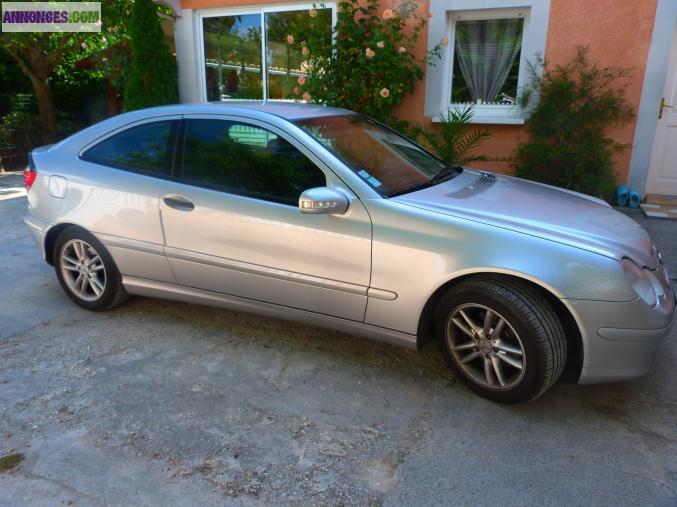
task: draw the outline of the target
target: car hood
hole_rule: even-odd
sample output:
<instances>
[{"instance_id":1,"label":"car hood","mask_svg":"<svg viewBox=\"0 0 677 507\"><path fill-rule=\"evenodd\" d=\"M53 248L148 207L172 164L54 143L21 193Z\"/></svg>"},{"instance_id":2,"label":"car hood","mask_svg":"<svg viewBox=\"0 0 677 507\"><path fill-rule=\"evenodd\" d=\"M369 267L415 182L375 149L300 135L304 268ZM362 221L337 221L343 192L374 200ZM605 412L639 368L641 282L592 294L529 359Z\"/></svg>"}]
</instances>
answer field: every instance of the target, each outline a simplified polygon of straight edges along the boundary
<instances>
[{"instance_id":1,"label":"car hood","mask_svg":"<svg viewBox=\"0 0 677 507\"><path fill-rule=\"evenodd\" d=\"M653 268L656 264L656 257L651 240L646 231L635 222L599 199L575 192L517 178L466 169L461 174L449 181L418 191L398 196L393 199L400 203L432 211L468 219L567 244L618 259L627 256L639 264Z\"/></svg>"}]
</instances>

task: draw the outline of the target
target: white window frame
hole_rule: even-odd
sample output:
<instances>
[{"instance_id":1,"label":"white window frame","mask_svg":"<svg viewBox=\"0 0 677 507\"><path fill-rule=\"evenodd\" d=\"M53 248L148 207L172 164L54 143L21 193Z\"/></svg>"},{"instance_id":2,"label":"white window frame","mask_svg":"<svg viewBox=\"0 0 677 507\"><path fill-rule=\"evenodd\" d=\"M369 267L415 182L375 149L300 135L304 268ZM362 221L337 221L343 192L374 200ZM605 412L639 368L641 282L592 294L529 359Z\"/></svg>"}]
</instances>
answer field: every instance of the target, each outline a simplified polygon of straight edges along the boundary
<instances>
[{"instance_id":1,"label":"white window frame","mask_svg":"<svg viewBox=\"0 0 677 507\"><path fill-rule=\"evenodd\" d=\"M508 9L461 11L448 12L447 31L446 35L448 44L442 56L444 63L444 83L440 108L441 114L447 115L447 111L465 107L464 103L455 103L451 102L453 82L453 70L455 46L455 30L457 21L523 18L524 22L523 26L517 89L518 95L526 83L527 73L527 61L523 45L528 28L530 16L528 7L521 9ZM518 99L516 105L480 104L473 105L473 113L472 122L491 124L495 123L508 124L524 124ZM433 122L440 122L440 116L433 117Z\"/></svg>"},{"instance_id":2,"label":"white window frame","mask_svg":"<svg viewBox=\"0 0 677 507\"><path fill-rule=\"evenodd\" d=\"M518 87L528 84L530 77L528 69L528 62L536 64L539 56L545 55L547 39L551 0L428 0L431 15L428 26L428 48L433 49L445 36L450 43L440 52L440 59L434 58L426 68L424 114L434 122L440 122L440 116L448 113L451 100L451 82L454 44L453 15L468 15L476 18L506 17L507 13L519 11L526 12L520 59L520 74ZM531 99L527 110L522 110L517 106L502 106L475 111L471 121L475 123L496 124L522 124L538 98L536 93ZM534 70L538 76L542 73L542 69L537 66Z\"/></svg>"},{"instance_id":3,"label":"white window frame","mask_svg":"<svg viewBox=\"0 0 677 507\"><path fill-rule=\"evenodd\" d=\"M254 100L286 100L284 99L268 99L266 43L266 35L265 14L270 13L309 10L314 7L319 9L326 8L331 9L332 15L332 29L336 26L337 18L337 9L335 1L320 4L312 3L282 4L268 4L246 7L203 9L196 11L194 31L197 35L196 54L196 62L198 79L199 97L201 102L207 102L206 77L204 46L204 25L203 20L207 18L227 16L260 14L262 37L261 51L262 55L262 99L250 99ZM231 100L243 100L241 99L227 99Z\"/></svg>"}]
</instances>

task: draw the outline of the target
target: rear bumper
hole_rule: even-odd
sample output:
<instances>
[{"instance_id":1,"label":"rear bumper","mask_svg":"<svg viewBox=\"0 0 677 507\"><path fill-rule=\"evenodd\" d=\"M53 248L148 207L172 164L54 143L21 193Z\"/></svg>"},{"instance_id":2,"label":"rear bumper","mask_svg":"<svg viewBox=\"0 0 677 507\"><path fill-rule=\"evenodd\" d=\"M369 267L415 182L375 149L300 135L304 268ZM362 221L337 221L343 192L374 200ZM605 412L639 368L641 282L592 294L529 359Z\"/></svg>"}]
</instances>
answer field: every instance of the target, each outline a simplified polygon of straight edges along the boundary
<instances>
[{"instance_id":1,"label":"rear bumper","mask_svg":"<svg viewBox=\"0 0 677 507\"><path fill-rule=\"evenodd\" d=\"M578 383L585 384L627 380L639 377L650 371L656 351L662 340L669 335L674 323L676 301L672 288L666 298L656 307L650 307L640 300L628 302L609 302L578 300L564 300L571 310L578 323L583 343L583 361Z\"/></svg>"},{"instance_id":2,"label":"rear bumper","mask_svg":"<svg viewBox=\"0 0 677 507\"><path fill-rule=\"evenodd\" d=\"M24 221L35 241L42 255L43 259L45 259L45 238L47 231L52 225L48 222L41 219L30 213L29 213L24 216Z\"/></svg>"}]
</instances>

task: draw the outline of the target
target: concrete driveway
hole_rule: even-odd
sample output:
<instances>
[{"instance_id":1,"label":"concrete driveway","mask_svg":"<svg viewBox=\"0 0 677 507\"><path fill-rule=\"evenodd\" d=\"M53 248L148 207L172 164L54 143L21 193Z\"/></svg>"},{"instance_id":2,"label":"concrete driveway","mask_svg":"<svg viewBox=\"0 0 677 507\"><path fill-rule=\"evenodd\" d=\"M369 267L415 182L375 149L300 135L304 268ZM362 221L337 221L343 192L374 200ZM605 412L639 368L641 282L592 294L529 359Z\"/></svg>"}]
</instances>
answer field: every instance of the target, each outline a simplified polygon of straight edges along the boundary
<instances>
[{"instance_id":1,"label":"concrete driveway","mask_svg":"<svg viewBox=\"0 0 677 507\"><path fill-rule=\"evenodd\" d=\"M632 383L583 387L560 382L542 398L526 406L499 406L475 396L453 379L433 345L419 354L312 327L198 306L138 298L108 313L88 313L63 296L52 269L42 261L21 219L26 205L21 192L6 189L20 185L18 176L0 176L0 238L0 456L20 452L25 459L13 470L0 473L0 505L37 505L348 504L425 505L472 504L673 505L677 503L677 328L663 344L652 374ZM677 222L652 221L647 224L677 274Z\"/></svg>"}]
</instances>

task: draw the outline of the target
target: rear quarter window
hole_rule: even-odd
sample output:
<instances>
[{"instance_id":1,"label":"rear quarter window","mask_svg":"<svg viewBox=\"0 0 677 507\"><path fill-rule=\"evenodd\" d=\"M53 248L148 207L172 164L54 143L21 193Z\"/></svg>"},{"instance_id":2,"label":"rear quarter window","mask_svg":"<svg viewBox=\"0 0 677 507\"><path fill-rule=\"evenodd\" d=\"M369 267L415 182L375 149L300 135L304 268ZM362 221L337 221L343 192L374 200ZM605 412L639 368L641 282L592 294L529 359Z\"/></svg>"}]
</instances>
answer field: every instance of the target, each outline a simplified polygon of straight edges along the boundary
<instances>
[{"instance_id":1,"label":"rear quarter window","mask_svg":"<svg viewBox=\"0 0 677 507\"><path fill-rule=\"evenodd\" d=\"M135 171L167 175L171 174L175 140L178 127L178 120L169 120L147 123L126 129L100 142L87 150L82 156L84 160L103 165Z\"/></svg>"}]
</instances>

